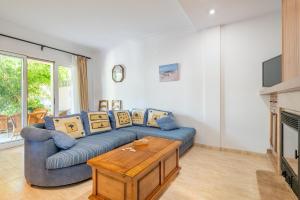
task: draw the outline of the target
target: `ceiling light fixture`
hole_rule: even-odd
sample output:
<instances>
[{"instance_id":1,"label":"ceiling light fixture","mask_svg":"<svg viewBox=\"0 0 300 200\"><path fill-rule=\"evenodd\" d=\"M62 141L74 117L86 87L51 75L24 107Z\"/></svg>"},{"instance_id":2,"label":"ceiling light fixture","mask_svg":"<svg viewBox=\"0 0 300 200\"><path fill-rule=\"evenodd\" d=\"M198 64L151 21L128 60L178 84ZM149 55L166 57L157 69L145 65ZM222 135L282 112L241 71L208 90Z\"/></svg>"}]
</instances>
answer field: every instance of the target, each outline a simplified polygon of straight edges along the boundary
<instances>
[{"instance_id":1,"label":"ceiling light fixture","mask_svg":"<svg viewBox=\"0 0 300 200\"><path fill-rule=\"evenodd\" d=\"M216 9L211 9L210 11L209 9L209 14L212 15L214 15L216 11L214 10Z\"/></svg>"}]
</instances>

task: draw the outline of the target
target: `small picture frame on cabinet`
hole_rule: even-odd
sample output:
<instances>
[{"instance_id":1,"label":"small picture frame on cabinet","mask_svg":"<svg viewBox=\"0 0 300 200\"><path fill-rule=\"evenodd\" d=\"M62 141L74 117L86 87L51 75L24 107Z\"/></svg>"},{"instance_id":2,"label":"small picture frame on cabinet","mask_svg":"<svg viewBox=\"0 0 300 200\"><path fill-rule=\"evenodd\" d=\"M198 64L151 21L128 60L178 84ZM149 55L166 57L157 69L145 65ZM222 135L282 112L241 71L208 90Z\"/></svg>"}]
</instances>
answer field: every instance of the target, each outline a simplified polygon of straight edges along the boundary
<instances>
[{"instance_id":1,"label":"small picture frame on cabinet","mask_svg":"<svg viewBox=\"0 0 300 200\"><path fill-rule=\"evenodd\" d=\"M101 111L108 111L109 109L109 101L107 100L100 100L99 102L99 106L98 110Z\"/></svg>"},{"instance_id":2,"label":"small picture frame on cabinet","mask_svg":"<svg viewBox=\"0 0 300 200\"><path fill-rule=\"evenodd\" d=\"M122 110L122 101L120 100L112 100L112 110Z\"/></svg>"}]
</instances>

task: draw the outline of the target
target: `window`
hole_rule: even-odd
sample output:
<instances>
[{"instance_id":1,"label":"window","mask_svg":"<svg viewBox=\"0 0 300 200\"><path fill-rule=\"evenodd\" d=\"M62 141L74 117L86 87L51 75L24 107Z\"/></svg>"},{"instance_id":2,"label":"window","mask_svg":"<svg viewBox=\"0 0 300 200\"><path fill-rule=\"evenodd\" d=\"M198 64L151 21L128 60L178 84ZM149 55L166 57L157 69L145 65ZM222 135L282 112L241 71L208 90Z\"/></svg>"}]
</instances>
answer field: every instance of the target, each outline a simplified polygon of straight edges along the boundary
<instances>
[{"instance_id":1,"label":"window","mask_svg":"<svg viewBox=\"0 0 300 200\"><path fill-rule=\"evenodd\" d=\"M58 80L59 100L59 105L58 103L59 109L59 116L63 116L71 113L75 113L75 106L74 89L74 85L72 79L72 69L68 67L60 66L58 68Z\"/></svg>"},{"instance_id":2,"label":"window","mask_svg":"<svg viewBox=\"0 0 300 200\"><path fill-rule=\"evenodd\" d=\"M77 71L75 67L70 67L55 65L54 62L37 59L6 52L0 51L0 143L13 142L11 141L21 140L20 133L21 129L25 126L44 122L44 117L49 115L62 116L79 112L79 97L77 89Z\"/></svg>"},{"instance_id":3,"label":"window","mask_svg":"<svg viewBox=\"0 0 300 200\"><path fill-rule=\"evenodd\" d=\"M23 74L26 67L24 62L24 58L13 54L8 53L6 54L0 54L0 143L4 143L13 141L21 139L20 132L22 128L24 123L23 118L26 113L23 108L25 107L23 99L24 93L25 88L23 84L24 80Z\"/></svg>"}]
</instances>

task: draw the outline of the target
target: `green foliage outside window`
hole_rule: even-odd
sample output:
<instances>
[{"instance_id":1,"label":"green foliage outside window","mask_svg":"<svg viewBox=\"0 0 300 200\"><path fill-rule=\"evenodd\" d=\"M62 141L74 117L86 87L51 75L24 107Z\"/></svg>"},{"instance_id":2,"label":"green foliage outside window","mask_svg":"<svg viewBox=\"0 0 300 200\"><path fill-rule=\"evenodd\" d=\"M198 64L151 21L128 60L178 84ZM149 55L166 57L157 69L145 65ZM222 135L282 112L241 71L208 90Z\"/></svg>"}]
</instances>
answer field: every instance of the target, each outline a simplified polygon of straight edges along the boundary
<instances>
[{"instance_id":1,"label":"green foliage outside window","mask_svg":"<svg viewBox=\"0 0 300 200\"><path fill-rule=\"evenodd\" d=\"M22 60L18 59L14 59L4 56L0 56L0 114L3 114L10 115L21 111L21 80L22 74L21 72Z\"/></svg>"},{"instance_id":2,"label":"green foliage outside window","mask_svg":"<svg viewBox=\"0 0 300 200\"><path fill-rule=\"evenodd\" d=\"M28 102L27 100L28 105L28 109L31 113L34 109L39 108L43 108L44 106L41 101L41 99L49 99L51 102L51 94L52 96L51 89L51 67L46 63L37 62L30 60L29 59L28 66L27 74L28 88Z\"/></svg>"},{"instance_id":3,"label":"green foliage outside window","mask_svg":"<svg viewBox=\"0 0 300 200\"><path fill-rule=\"evenodd\" d=\"M12 115L17 113L21 113L22 95L21 96L22 82L22 60L16 58L5 56L0 55L0 115ZM51 68L48 63L37 62L29 59L28 64L27 76L28 86L28 100L27 102L29 111L32 111L37 108L43 108L42 99L51 101L51 85L52 75ZM69 70L63 67L59 67L59 87L65 86L69 86L71 83L71 75Z\"/></svg>"}]
</instances>

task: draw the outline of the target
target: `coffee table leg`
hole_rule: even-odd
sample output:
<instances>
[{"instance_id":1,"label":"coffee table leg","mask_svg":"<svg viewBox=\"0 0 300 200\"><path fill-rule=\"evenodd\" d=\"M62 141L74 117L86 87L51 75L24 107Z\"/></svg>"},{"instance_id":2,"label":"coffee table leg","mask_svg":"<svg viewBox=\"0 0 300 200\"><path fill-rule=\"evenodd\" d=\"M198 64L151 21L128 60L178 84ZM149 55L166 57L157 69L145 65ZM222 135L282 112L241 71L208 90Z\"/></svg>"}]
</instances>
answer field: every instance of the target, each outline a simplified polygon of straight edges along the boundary
<instances>
[{"instance_id":1,"label":"coffee table leg","mask_svg":"<svg viewBox=\"0 0 300 200\"><path fill-rule=\"evenodd\" d=\"M93 185L93 189L92 194L96 196L97 194L97 180L96 182L97 176L97 170L94 168L92 168L92 173Z\"/></svg>"}]
</instances>

